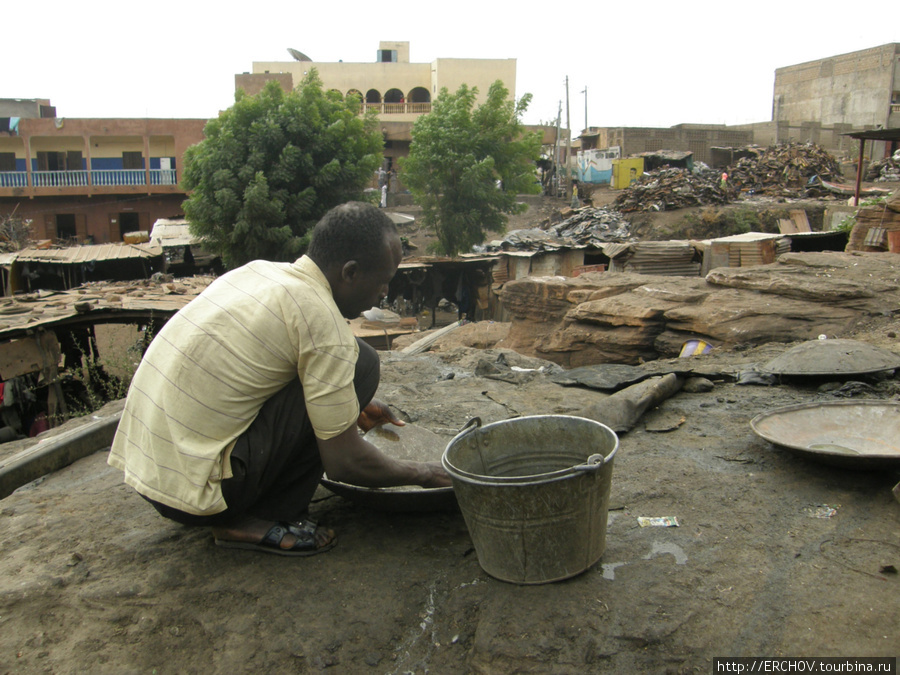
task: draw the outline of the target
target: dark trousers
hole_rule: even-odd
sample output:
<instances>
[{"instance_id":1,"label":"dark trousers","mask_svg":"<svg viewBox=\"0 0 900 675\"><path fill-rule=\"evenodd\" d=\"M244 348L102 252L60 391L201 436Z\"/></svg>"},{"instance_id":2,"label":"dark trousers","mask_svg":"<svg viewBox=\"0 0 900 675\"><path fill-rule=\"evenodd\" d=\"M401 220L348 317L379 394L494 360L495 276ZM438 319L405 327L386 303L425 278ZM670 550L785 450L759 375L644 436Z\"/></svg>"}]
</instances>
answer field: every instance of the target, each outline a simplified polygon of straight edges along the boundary
<instances>
[{"instance_id":1,"label":"dark trousers","mask_svg":"<svg viewBox=\"0 0 900 675\"><path fill-rule=\"evenodd\" d=\"M231 455L232 477L222 482L222 490L227 510L210 516L193 515L146 498L163 516L186 525L209 526L225 526L240 516L249 515L272 521L296 521L304 518L310 501L324 472L314 432L307 413L302 385L295 379L266 402L251 425L237 440ZM376 350L358 338L359 358L356 365L354 384L361 411L372 399L379 384L380 362Z\"/></svg>"}]
</instances>

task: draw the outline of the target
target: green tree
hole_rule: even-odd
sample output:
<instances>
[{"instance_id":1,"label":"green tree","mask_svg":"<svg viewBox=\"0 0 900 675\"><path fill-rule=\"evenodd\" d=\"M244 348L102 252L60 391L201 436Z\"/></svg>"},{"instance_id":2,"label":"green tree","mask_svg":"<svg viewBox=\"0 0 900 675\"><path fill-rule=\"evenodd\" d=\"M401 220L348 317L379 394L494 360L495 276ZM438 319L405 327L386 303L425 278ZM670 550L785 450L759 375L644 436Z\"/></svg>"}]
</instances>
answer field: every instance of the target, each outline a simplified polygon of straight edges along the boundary
<instances>
[{"instance_id":1,"label":"green tree","mask_svg":"<svg viewBox=\"0 0 900 675\"><path fill-rule=\"evenodd\" d=\"M518 194L537 194L540 190L535 174L535 162L540 156L541 139L538 133L526 133L519 119L531 100L531 94L526 94L517 102L511 99L502 82L498 80L490 86L486 101L476 108L475 101L478 91L464 84L452 95L444 88L434 102L432 112L419 118L413 126L409 157L400 160L403 181L423 210L422 222L434 230L444 254L454 255L484 241L487 231L504 233L508 214L519 213L527 207L516 201Z\"/></svg>"},{"instance_id":2,"label":"green tree","mask_svg":"<svg viewBox=\"0 0 900 675\"><path fill-rule=\"evenodd\" d=\"M337 92L324 92L317 72L312 68L296 90L286 93L273 81L254 97L237 91L234 105L204 127L205 139L186 151L182 185L190 194L183 207L194 234L204 238L208 247L222 256L225 266L231 268L254 259L292 261L305 250L311 228L331 207L353 199L363 199L363 190L382 160L383 140L374 115L360 115L361 102L358 97L341 98Z\"/></svg>"}]
</instances>

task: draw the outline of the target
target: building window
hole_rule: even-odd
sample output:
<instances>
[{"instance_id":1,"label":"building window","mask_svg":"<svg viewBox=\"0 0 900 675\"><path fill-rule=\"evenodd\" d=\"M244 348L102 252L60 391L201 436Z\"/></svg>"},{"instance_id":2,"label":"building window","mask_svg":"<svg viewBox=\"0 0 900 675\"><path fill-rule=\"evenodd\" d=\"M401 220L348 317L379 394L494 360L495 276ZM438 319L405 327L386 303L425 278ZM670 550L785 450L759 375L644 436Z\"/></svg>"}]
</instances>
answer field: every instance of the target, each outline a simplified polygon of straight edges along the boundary
<instances>
[{"instance_id":1,"label":"building window","mask_svg":"<svg viewBox=\"0 0 900 675\"><path fill-rule=\"evenodd\" d=\"M16 171L16 157L15 153L5 152L0 152L0 171L9 172Z\"/></svg>"},{"instance_id":2,"label":"building window","mask_svg":"<svg viewBox=\"0 0 900 675\"><path fill-rule=\"evenodd\" d=\"M56 214L56 223L57 239L62 240L77 238L76 220L74 214Z\"/></svg>"},{"instance_id":3,"label":"building window","mask_svg":"<svg viewBox=\"0 0 900 675\"><path fill-rule=\"evenodd\" d=\"M56 152L57 151L38 151L37 155L39 171L76 171L82 169L82 155L81 151Z\"/></svg>"},{"instance_id":4,"label":"building window","mask_svg":"<svg viewBox=\"0 0 900 675\"><path fill-rule=\"evenodd\" d=\"M122 153L123 157L123 169L128 170L139 170L144 168L143 156L141 152L129 151L125 151Z\"/></svg>"},{"instance_id":5,"label":"building window","mask_svg":"<svg viewBox=\"0 0 900 675\"><path fill-rule=\"evenodd\" d=\"M377 57L377 62L390 63L397 63L397 50L378 50Z\"/></svg>"}]
</instances>

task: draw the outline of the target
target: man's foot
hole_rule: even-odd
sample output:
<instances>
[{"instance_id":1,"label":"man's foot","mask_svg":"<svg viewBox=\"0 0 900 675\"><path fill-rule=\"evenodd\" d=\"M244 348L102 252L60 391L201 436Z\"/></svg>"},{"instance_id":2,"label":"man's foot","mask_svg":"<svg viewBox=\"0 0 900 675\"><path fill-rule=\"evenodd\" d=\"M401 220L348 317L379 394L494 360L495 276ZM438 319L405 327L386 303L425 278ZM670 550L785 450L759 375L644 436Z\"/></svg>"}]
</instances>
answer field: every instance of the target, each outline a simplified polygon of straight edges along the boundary
<instances>
[{"instance_id":1,"label":"man's foot","mask_svg":"<svg viewBox=\"0 0 900 675\"><path fill-rule=\"evenodd\" d=\"M336 534L330 529L318 527L314 521L306 520L293 522L285 521L276 522L266 521L250 517L246 517L228 527L213 528L216 545L226 548L234 548L267 552L287 556L310 556L332 549L337 542Z\"/></svg>"}]
</instances>

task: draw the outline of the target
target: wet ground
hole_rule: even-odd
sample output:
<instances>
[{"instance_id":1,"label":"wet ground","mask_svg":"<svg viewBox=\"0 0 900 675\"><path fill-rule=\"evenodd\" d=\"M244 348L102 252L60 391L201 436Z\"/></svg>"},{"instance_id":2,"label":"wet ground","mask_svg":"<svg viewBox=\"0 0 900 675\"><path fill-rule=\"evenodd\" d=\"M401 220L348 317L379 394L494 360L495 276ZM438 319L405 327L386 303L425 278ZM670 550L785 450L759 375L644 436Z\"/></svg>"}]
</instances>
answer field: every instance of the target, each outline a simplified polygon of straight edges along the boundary
<instances>
[{"instance_id":1,"label":"wet ground","mask_svg":"<svg viewBox=\"0 0 900 675\"><path fill-rule=\"evenodd\" d=\"M126 486L101 451L25 487L0 502L0 673L130 673L287 672L462 673L711 672L715 656L785 655L896 656L900 650L900 506L891 494L899 470L857 471L816 463L762 440L748 426L755 414L800 402L844 400L840 393L819 391L820 382L787 382L770 387L740 386L720 375L709 393L679 393L646 414L622 439L614 464L606 550L599 563L569 581L522 587L493 579L482 570L459 512L393 513L369 510L320 489L312 512L339 532L339 546L325 554L301 560L216 548L209 533L165 521ZM405 359L385 353L380 395L407 420L441 434L449 434L477 414L486 422L527 414L576 412L604 393L553 384L543 375L514 375L504 380L473 375L479 359L497 360L498 352L457 349L443 355ZM722 373L770 358L784 347L771 344L758 350L696 357ZM861 388L867 397L898 399L897 378ZM640 527L638 517L676 517L679 527Z\"/></svg>"}]
</instances>

